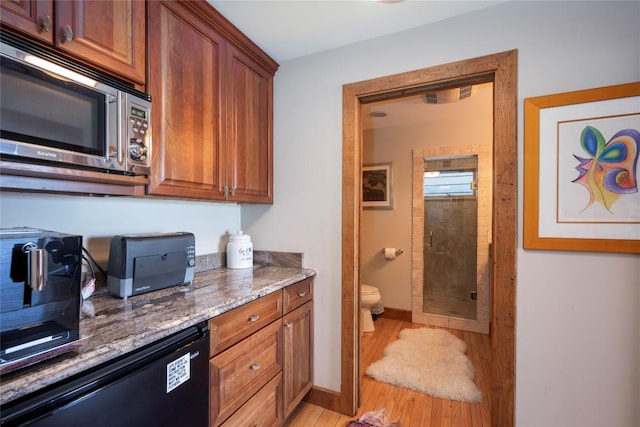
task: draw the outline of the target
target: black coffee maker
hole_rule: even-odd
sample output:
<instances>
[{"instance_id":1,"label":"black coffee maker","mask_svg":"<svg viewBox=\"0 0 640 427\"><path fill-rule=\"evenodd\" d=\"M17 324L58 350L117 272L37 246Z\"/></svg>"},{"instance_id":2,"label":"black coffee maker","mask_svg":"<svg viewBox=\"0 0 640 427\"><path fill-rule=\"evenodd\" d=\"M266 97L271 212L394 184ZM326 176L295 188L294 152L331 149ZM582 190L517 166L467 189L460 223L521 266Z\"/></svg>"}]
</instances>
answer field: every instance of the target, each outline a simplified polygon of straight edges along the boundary
<instances>
[{"instance_id":1,"label":"black coffee maker","mask_svg":"<svg viewBox=\"0 0 640 427\"><path fill-rule=\"evenodd\" d=\"M0 365L35 357L46 358L46 354L56 355L51 350L79 339L79 328L81 293L82 236L30 228L7 228L0 231Z\"/></svg>"}]
</instances>

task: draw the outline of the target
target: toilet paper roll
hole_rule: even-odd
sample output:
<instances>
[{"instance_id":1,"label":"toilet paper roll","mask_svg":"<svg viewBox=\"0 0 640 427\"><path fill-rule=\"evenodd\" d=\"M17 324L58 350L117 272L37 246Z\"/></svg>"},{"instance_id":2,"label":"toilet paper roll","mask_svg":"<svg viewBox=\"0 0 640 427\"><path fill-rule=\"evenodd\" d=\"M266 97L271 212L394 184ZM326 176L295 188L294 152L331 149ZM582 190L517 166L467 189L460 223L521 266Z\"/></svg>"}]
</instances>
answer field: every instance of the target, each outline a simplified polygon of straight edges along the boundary
<instances>
[{"instance_id":1,"label":"toilet paper roll","mask_svg":"<svg viewBox=\"0 0 640 427\"><path fill-rule=\"evenodd\" d=\"M385 248L384 250L384 254L386 259L391 260L395 259L397 255L396 254L396 248Z\"/></svg>"}]
</instances>

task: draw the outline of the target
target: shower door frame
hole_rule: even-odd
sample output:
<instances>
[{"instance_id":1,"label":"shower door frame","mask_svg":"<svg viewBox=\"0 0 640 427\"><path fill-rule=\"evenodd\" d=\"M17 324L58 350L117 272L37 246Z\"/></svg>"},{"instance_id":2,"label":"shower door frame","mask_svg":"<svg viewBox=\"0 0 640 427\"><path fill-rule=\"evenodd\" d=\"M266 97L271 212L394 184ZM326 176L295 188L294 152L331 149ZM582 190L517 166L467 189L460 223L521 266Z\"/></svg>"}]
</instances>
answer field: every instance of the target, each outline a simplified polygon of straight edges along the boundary
<instances>
[{"instance_id":1,"label":"shower door frame","mask_svg":"<svg viewBox=\"0 0 640 427\"><path fill-rule=\"evenodd\" d=\"M435 326L480 333L489 335L491 310L490 305L490 247L492 232L492 166L493 160L492 143L467 145L430 147L413 150L412 213L412 322ZM424 191L423 187L424 161L429 158L441 158L448 156L452 157L477 156L477 179L478 183L477 198L478 214L477 237L477 286L476 319L472 319L438 314L424 313L423 307L424 293Z\"/></svg>"}]
</instances>

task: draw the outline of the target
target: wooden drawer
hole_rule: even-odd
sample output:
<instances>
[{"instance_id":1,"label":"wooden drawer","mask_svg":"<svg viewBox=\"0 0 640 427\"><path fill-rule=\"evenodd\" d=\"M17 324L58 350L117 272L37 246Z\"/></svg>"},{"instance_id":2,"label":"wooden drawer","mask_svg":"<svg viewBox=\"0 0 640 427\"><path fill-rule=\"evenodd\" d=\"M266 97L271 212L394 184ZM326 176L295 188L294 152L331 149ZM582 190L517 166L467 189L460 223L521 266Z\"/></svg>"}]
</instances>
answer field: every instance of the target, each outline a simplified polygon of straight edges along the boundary
<instances>
[{"instance_id":1,"label":"wooden drawer","mask_svg":"<svg viewBox=\"0 0 640 427\"><path fill-rule=\"evenodd\" d=\"M273 379L222 425L224 427L234 427L243 426L252 427L256 426L267 427L274 427L282 425L283 421L282 408L280 401L281 374L279 374Z\"/></svg>"},{"instance_id":2,"label":"wooden drawer","mask_svg":"<svg viewBox=\"0 0 640 427\"><path fill-rule=\"evenodd\" d=\"M256 300L209 320L210 338L210 355L212 356L228 348L282 316L282 293L278 291Z\"/></svg>"},{"instance_id":3,"label":"wooden drawer","mask_svg":"<svg viewBox=\"0 0 640 427\"><path fill-rule=\"evenodd\" d=\"M287 313L313 299L313 278L310 277L283 289L284 307L284 313Z\"/></svg>"},{"instance_id":4,"label":"wooden drawer","mask_svg":"<svg viewBox=\"0 0 640 427\"><path fill-rule=\"evenodd\" d=\"M217 426L239 408L252 396L272 379L282 371L282 333L281 320L279 319L227 350L210 359L210 426Z\"/></svg>"}]
</instances>

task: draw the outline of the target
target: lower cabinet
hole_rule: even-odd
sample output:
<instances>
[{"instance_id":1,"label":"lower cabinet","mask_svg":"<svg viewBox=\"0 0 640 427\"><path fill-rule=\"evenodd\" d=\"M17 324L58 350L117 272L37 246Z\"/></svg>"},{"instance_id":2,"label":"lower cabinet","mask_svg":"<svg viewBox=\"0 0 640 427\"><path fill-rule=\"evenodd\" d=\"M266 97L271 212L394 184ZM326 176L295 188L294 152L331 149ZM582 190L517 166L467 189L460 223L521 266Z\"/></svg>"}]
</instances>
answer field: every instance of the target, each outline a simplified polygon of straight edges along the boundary
<instances>
[{"instance_id":1,"label":"lower cabinet","mask_svg":"<svg viewBox=\"0 0 640 427\"><path fill-rule=\"evenodd\" d=\"M282 373L280 373L274 378L257 393L252 397L221 426L227 427L235 427L244 426L251 427L255 426L268 427L276 427L282 425L284 420L282 414L280 402Z\"/></svg>"},{"instance_id":2,"label":"lower cabinet","mask_svg":"<svg viewBox=\"0 0 640 427\"><path fill-rule=\"evenodd\" d=\"M312 387L313 379L313 303L310 299L312 288L312 282L305 280L284 290L285 293L294 294L300 306L284 314L283 321L284 358L283 363L283 401L285 418L289 416Z\"/></svg>"},{"instance_id":3,"label":"lower cabinet","mask_svg":"<svg viewBox=\"0 0 640 427\"><path fill-rule=\"evenodd\" d=\"M313 278L308 278L209 320L209 327L211 331L210 384L210 427L225 426L281 426L312 386L313 376Z\"/></svg>"}]
</instances>

